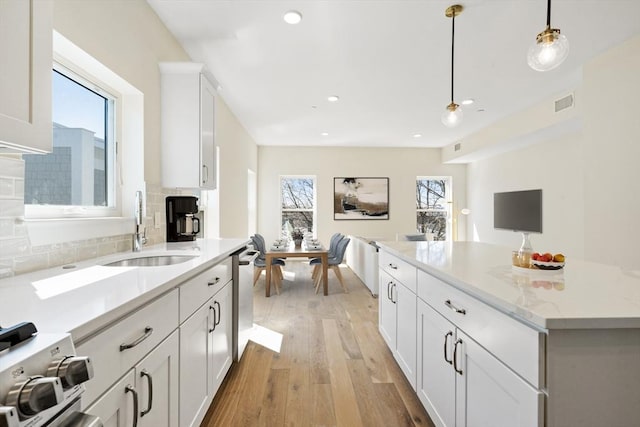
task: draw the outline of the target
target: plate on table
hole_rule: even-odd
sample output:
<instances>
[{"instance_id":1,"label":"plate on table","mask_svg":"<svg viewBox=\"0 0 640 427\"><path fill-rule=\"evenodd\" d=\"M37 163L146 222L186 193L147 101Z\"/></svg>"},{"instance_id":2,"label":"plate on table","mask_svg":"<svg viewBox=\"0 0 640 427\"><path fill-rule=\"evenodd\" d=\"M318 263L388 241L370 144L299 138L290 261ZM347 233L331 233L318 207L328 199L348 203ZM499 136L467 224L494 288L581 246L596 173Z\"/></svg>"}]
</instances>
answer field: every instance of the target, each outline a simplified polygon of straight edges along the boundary
<instances>
[{"instance_id":1,"label":"plate on table","mask_svg":"<svg viewBox=\"0 0 640 427\"><path fill-rule=\"evenodd\" d=\"M542 270L558 270L563 268L565 264L564 262L546 262L534 260L531 260L531 264L535 267Z\"/></svg>"},{"instance_id":2,"label":"plate on table","mask_svg":"<svg viewBox=\"0 0 640 427\"><path fill-rule=\"evenodd\" d=\"M307 245L308 249L320 249L323 247L319 244L311 244Z\"/></svg>"},{"instance_id":3,"label":"plate on table","mask_svg":"<svg viewBox=\"0 0 640 427\"><path fill-rule=\"evenodd\" d=\"M284 245L275 245L275 244L271 246L271 250L274 251L282 251L286 249L286 246Z\"/></svg>"}]
</instances>

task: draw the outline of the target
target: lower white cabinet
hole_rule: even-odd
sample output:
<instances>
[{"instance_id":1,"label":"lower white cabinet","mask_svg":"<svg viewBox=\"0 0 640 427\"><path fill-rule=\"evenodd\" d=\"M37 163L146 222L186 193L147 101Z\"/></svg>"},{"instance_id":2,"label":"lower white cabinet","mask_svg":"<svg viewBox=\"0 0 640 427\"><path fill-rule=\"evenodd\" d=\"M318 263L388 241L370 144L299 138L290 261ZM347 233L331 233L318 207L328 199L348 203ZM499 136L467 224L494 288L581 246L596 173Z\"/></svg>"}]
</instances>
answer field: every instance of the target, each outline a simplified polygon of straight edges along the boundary
<instances>
[{"instance_id":1,"label":"lower white cabinet","mask_svg":"<svg viewBox=\"0 0 640 427\"><path fill-rule=\"evenodd\" d=\"M416 305L417 297L411 290L382 270L380 272L379 321L379 328L382 335L407 379L415 391L416 385Z\"/></svg>"},{"instance_id":2,"label":"lower white cabinet","mask_svg":"<svg viewBox=\"0 0 640 427\"><path fill-rule=\"evenodd\" d=\"M232 321L231 312L232 284L230 281L221 289L180 326L180 427L199 426L207 411L208 407L228 370L231 365L232 357Z\"/></svg>"},{"instance_id":3,"label":"lower white cabinet","mask_svg":"<svg viewBox=\"0 0 640 427\"><path fill-rule=\"evenodd\" d=\"M129 427L135 425L142 427L178 427L178 392L175 386L178 382L178 334L176 330L105 393L84 411L97 416L102 420L105 427Z\"/></svg>"},{"instance_id":4,"label":"lower white cabinet","mask_svg":"<svg viewBox=\"0 0 640 427\"><path fill-rule=\"evenodd\" d=\"M419 398L437 426L455 427L476 426L509 427L541 427L543 423L543 396L541 392L530 385L449 321L423 301L418 299L418 345L417 390Z\"/></svg>"}]
</instances>

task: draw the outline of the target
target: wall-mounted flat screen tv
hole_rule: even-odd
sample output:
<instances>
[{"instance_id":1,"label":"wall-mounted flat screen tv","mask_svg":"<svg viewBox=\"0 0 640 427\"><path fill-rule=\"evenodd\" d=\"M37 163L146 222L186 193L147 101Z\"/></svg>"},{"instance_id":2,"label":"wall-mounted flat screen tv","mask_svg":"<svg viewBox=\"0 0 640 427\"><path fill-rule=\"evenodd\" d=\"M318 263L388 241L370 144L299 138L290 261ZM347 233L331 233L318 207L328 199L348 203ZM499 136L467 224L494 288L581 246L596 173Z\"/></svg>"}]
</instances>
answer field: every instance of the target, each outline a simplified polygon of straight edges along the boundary
<instances>
[{"instance_id":1,"label":"wall-mounted flat screen tv","mask_svg":"<svg viewBox=\"0 0 640 427\"><path fill-rule=\"evenodd\" d=\"M494 228L525 232L542 233L542 189L518 191L494 193Z\"/></svg>"}]
</instances>

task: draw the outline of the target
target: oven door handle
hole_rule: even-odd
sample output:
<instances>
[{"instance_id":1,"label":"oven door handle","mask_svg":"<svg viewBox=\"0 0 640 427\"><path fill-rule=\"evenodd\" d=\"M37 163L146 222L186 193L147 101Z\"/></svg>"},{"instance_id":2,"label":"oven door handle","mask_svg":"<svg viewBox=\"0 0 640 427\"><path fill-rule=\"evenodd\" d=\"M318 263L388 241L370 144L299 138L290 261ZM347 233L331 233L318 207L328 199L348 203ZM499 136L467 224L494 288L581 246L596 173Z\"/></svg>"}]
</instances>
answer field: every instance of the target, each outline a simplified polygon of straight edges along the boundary
<instances>
[{"instance_id":1,"label":"oven door handle","mask_svg":"<svg viewBox=\"0 0 640 427\"><path fill-rule=\"evenodd\" d=\"M251 264L260 254L260 252L256 250L248 250L238 255L240 256L239 257L239 265L242 266L246 266Z\"/></svg>"}]
</instances>

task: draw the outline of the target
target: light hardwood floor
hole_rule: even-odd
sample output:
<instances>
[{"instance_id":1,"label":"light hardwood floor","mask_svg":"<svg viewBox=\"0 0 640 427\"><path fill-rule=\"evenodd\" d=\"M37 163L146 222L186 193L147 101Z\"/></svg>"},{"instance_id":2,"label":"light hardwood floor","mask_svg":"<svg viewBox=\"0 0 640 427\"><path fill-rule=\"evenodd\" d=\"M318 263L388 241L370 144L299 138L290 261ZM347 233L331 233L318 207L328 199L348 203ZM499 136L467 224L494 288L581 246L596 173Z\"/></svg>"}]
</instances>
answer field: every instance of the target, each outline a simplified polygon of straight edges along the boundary
<instances>
[{"instance_id":1,"label":"light hardwood floor","mask_svg":"<svg viewBox=\"0 0 640 427\"><path fill-rule=\"evenodd\" d=\"M340 268L351 293L344 294L332 271L329 277L329 296L315 294L311 280L311 270L307 262L290 260L285 267L285 278L281 295L264 298L264 275L254 289L254 323L283 335L279 353L253 342L249 343L240 362L233 365L213 402L203 423L202 427L235 426L340 426L349 427L366 426L434 426L397 365L378 331L378 301L346 266Z\"/></svg>"}]
</instances>

